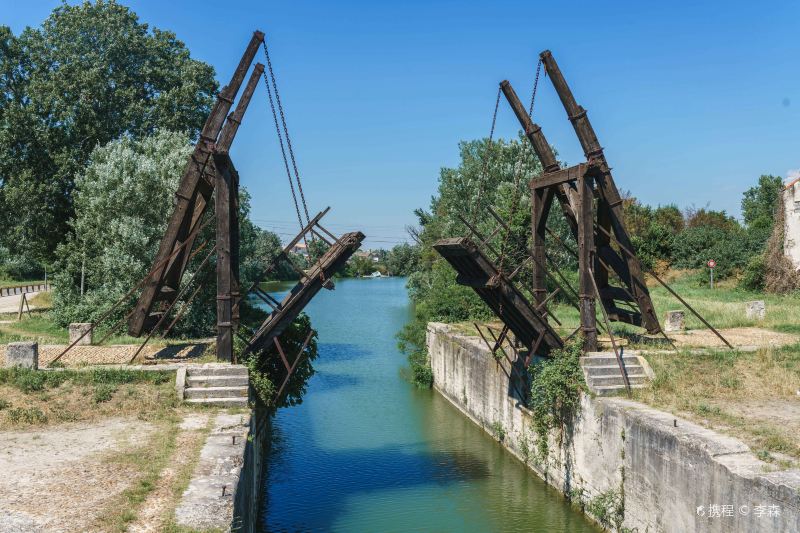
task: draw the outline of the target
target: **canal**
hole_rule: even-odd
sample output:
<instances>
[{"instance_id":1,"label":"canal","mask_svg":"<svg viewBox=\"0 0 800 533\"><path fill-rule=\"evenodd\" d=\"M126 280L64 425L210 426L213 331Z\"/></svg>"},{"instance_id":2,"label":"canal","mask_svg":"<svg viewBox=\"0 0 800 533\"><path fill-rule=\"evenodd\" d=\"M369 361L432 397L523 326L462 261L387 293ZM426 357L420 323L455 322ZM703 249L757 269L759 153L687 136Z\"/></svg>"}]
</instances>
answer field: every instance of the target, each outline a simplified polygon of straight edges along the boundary
<instances>
[{"instance_id":1,"label":"canal","mask_svg":"<svg viewBox=\"0 0 800 533\"><path fill-rule=\"evenodd\" d=\"M406 532L411 531L462 532L493 532L507 531L588 532L597 530L578 512L570 507L562 498L437 393L416 388L402 376L407 360L397 349L395 335L409 319L410 310L403 278L339 280L334 291L322 291L306 308L319 335L319 356L302 405L279 410L274 421L274 442L268 464L263 524L266 531Z\"/></svg>"}]
</instances>

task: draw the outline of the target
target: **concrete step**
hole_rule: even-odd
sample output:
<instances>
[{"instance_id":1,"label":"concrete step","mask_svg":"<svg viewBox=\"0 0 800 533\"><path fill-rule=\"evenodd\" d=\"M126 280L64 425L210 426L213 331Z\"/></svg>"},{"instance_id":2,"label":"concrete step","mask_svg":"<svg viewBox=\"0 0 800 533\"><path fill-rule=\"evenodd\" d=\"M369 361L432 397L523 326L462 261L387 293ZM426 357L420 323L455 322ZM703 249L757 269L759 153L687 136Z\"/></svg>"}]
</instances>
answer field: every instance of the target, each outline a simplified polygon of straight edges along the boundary
<instances>
[{"instance_id":1,"label":"concrete step","mask_svg":"<svg viewBox=\"0 0 800 533\"><path fill-rule=\"evenodd\" d=\"M187 377L212 376L248 376L248 370L246 366L242 365L223 364L210 364L199 366L187 366Z\"/></svg>"},{"instance_id":2,"label":"concrete step","mask_svg":"<svg viewBox=\"0 0 800 533\"><path fill-rule=\"evenodd\" d=\"M616 364L612 365L583 366L590 377L606 375L620 375L620 370L619 365ZM625 368L629 374L644 374L644 370L640 364L636 363L637 364L625 364Z\"/></svg>"},{"instance_id":3,"label":"concrete step","mask_svg":"<svg viewBox=\"0 0 800 533\"><path fill-rule=\"evenodd\" d=\"M599 396L605 396L617 394L625 392L626 388L623 386L618 386L603 386L593 387L592 391ZM646 388L646 385L640 384L635 384L631 383L631 389L641 389Z\"/></svg>"},{"instance_id":4,"label":"concrete step","mask_svg":"<svg viewBox=\"0 0 800 533\"><path fill-rule=\"evenodd\" d=\"M247 399L248 395L248 387L191 387L184 390L184 398L189 399L231 398L237 398L242 397Z\"/></svg>"},{"instance_id":5,"label":"concrete step","mask_svg":"<svg viewBox=\"0 0 800 533\"><path fill-rule=\"evenodd\" d=\"M616 375L590 376L590 384L593 389L608 386L620 386L624 387L624 378L618 374ZM628 378L631 385L646 385L647 377L644 373L636 374L628 373Z\"/></svg>"},{"instance_id":6,"label":"concrete step","mask_svg":"<svg viewBox=\"0 0 800 533\"><path fill-rule=\"evenodd\" d=\"M238 397L236 398L199 398L186 400L186 403L191 404L211 405L217 407L248 407L248 399L245 397Z\"/></svg>"},{"instance_id":7,"label":"concrete step","mask_svg":"<svg viewBox=\"0 0 800 533\"><path fill-rule=\"evenodd\" d=\"M190 388L201 387L246 387L249 383L248 375L217 376L211 375L213 376L193 376L187 377L186 386Z\"/></svg>"},{"instance_id":8,"label":"concrete step","mask_svg":"<svg viewBox=\"0 0 800 533\"><path fill-rule=\"evenodd\" d=\"M613 354L609 355L594 355L582 357L580 360L582 366L586 367L605 366L618 366L617 359ZM624 355L622 358L626 368L630 365L640 365L639 361L637 357L633 355Z\"/></svg>"}]
</instances>

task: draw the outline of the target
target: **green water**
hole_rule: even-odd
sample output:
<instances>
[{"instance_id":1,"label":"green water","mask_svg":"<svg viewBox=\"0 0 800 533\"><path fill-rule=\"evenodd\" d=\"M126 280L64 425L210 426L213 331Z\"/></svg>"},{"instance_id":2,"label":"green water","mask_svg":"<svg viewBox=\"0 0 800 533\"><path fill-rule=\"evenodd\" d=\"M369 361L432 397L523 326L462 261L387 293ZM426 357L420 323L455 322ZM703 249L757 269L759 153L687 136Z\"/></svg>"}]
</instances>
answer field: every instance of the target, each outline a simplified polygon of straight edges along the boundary
<instances>
[{"instance_id":1,"label":"green water","mask_svg":"<svg viewBox=\"0 0 800 533\"><path fill-rule=\"evenodd\" d=\"M319 333L319 357L315 363L317 373L311 380L303 405L280 410L274 422L275 441L268 464L267 490L263 521L268 531L406 532L411 531L456 532L532 531L537 532L585 532L597 531L559 496L437 393L416 388L401 376L407 362L396 346L395 333L407 322L410 310L402 278L340 280L334 292L322 291L306 309Z\"/></svg>"}]
</instances>

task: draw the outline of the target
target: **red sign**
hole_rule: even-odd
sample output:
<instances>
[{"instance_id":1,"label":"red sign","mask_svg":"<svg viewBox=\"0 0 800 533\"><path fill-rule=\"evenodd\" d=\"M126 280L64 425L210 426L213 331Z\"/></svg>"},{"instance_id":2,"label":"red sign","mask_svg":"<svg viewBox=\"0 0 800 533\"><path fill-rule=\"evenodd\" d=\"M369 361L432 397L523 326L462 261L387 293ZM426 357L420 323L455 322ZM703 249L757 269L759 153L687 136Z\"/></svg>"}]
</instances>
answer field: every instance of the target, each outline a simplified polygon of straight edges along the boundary
<instances>
[{"instance_id":1,"label":"red sign","mask_svg":"<svg viewBox=\"0 0 800 533\"><path fill-rule=\"evenodd\" d=\"M707 266L712 269L715 268L716 264L716 261L712 259L707 262Z\"/></svg>"}]
</instances>

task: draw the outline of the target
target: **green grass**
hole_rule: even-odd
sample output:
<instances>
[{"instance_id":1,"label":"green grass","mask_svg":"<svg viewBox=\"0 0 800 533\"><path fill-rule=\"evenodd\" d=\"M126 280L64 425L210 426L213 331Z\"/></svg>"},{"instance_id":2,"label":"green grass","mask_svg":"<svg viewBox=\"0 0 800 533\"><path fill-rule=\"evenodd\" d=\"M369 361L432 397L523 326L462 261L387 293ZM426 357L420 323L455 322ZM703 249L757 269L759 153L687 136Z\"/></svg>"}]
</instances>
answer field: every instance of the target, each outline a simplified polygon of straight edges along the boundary
<instances>
[{"instance_id":1,"label":"green grass","mask_svg":"<svg viewBox=\"0 0 800 533\"><path fill-rule=\"evenodd\" d=\"M800 294L782 296L748 291L735 287L733 282L727 281L712 290L706 285L701 287L692 274L684 274L676 279L669 281L669 285L711 324L716 328L758 327L785 333L800 334ZM706 329L701 321L696 317L660 284L656 284L649 287L658 318L662 323L668 310L685 310L687 329ZM549 308L563 325L556 328L563 336L571 333L579 324L579 315L577 310L567 303L558 303ZM753 300L764 300L766 307L766 316L765 320L746 319L745 303ZM619 323L612 323L612 331L623 335L641 332L642 329ZM603 318L598 308L598 324L604 327Z\"/></svg>"},{"instance_id":2,"label":"green grass","mask_svg":"<svg viewBox=\"0 0 800 533\"><path fill-rule=\"evenodd\" d=\"M0 315L1 319L14 321L6 324L0 324L0 344L28 340L36 341L42 344L69 344L69 338L68 329L57 324L51 320L49 310L33 310L30 316L25 311L21 321L16 321L17 313ZM103 344L140 344L144 339L132 337L122 334L112 334ZM101 340L108 331L101 326L93 331L93 338L97 341ZM160 345L172 342L154 338L151 343ZM174 341L184 343L187 341Z\"/></svg>"},{"instance_id":3,"label":"green grass","mask_svg":"<svg viewBox=\"0 0 800 533\"><path fill-rule=\"evenodd\" d=\"M68 381L76 385L91 385L108 388L124 384L145 383L159 385L173 380L174 372L168 371L149 371L119 368L95 368L84 371L73 370L53 371L39 371L15 367L0 369L0 384L9 385L24 393L29 393L57 388ZM105 393L100 396L108 395Z\"/></svg>"},{"instance_id":4,"label":"green grass","mask_svg":"<svg viewBox=\"0 0 800 533\"><path fill-rule=\"evenodd\" d=\"M755 451L783 454L800 459L800 444L796 435L800 420L793 426L769 416L770 409L781 411L796 402L796 395L800 387L800 344L780 348L762 349L757 352L746 352L719 350L702 353L682 351L678 353L647 354L646 357L656 376L649 388L634 390L634 399L660 409L706 421L710 426L741 438Z\"/></svg>"}]
</instances>

